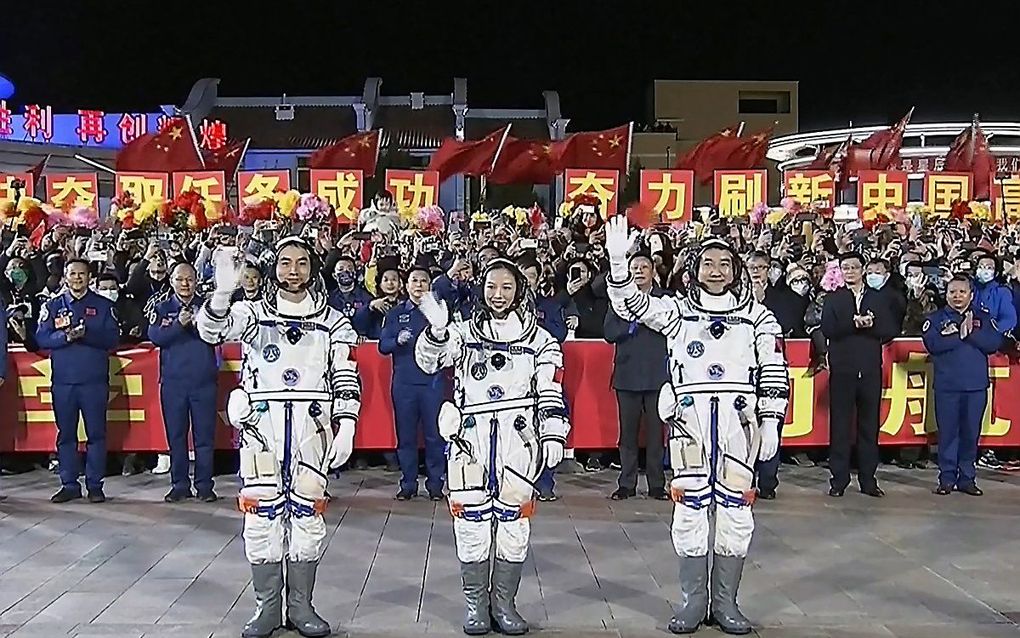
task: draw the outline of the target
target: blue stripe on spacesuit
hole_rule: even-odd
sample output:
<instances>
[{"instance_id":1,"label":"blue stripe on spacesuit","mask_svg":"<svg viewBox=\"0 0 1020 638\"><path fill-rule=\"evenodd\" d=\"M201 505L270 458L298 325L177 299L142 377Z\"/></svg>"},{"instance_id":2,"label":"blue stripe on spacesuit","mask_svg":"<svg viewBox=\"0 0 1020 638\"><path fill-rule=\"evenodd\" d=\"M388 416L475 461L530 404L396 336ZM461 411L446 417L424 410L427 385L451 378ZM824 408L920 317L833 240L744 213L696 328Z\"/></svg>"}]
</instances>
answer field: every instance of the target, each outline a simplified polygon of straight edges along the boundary
<instances>
[{"instance_id":1,"label":"blue stripe on spacesuit","mask_svg":"<svg viewBox=\"0 0 1020 638\"><path fill-rule=\"evenodd\" d=\"M498 419L494 415L490 421L490 439L489 462L489 471L487 491L494 496L498 496L498 486L496 472L496 449L498 437Z\"/></svg>"},{"instance_id":2,"label":"blue stripe on spacesuit","mask_svg":"<svg viewBox=\"0 0 1020 638\"><path fill-rule=\"evenodd\" d=\"M291 441L293 425L293 402L287 401L284 405L284 456L282 464L282 481L284 494L290 494L291 470Z\"/></svg>"},{"instance_id":3,"label":"blue stripe on spacesuit","mask_svg":"<svg viewBox=\"0 0 1020 638\"><path fill-rule=\"evenodd\" d=\"M710 485L715 485L716 481L718 444L719 397L713 396L710 400L710 428L711 450L710 459L711 457L710 468Z\"/></svg>"}]
</instances>

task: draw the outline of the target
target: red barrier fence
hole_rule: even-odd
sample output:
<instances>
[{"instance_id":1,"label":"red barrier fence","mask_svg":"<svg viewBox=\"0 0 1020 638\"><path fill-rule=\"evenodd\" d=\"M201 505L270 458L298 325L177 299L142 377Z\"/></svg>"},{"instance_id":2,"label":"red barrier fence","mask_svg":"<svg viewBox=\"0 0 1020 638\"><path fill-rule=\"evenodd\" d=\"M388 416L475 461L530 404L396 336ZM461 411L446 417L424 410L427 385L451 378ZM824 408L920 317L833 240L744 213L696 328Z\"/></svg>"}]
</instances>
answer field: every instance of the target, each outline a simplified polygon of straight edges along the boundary
<instances>
[{"instance_id":1,"label":"red barrier fence","mask_svg":"<svg viewBox=\"0 0 1020 638\"><path fill-rule=\"evenodd\" d=\"M149 344L119 351L111 357L108 417L109 450L140 451L165 451L166 439L160 411L158 350ZM571 408L571 446L580 449L616 448L618 432L617 405L610 383L613 365L613 346L604 342L583 340L564 343L565 365L564 386ZM935 431L931 365L919 339L901 339L889 344L884 357L881 445L918 445L926 442L926 433ZM55 428L51 405L49 360L23 351L11 351L7 379L1 388L0 452L38 452L54 450ZM791 399L782 443L787 446L826 446L828 441L828 375L807 376L808 341L787 340L787 355L790 362ZM355 443L358 449L392 449L395 445L390 387L391 359L379 354L373 342L359 347L358 360L363 387L362 410ZM982 446L1020 446L1020 425L1014 429L1012 422L1020 420L1020 396L1010 393L1012 372L1020 368L996 355L990 369L994 382L984 420ZM240 347L232 343L222 348L223 362L220 375L220 407L224 405L227 392L236 385L240 361ZM226 449L232 447L232 431L221 408L216 445Z\"/></svg>"}]
</instances>

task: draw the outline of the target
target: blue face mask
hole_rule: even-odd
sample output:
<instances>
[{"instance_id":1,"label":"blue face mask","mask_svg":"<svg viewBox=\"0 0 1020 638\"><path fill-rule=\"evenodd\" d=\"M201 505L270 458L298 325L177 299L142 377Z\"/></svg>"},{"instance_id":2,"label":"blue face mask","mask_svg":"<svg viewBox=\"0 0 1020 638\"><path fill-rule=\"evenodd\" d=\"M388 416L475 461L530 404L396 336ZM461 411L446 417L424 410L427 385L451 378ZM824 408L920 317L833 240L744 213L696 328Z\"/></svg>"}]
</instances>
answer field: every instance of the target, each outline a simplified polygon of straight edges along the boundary
<instances>
[{"instance_id":1,"label":"blue face mask","mask_svg":"<svg viewBox=\"0 0 1020 638\"><path fill-rule=\"evenodd\" d=\"M993 280L995 276L995 271L992 269L983 268L979 268L976 272L976 279L981 283L987 283Z\"/></svg>"},{"instance_id":2,"label":"blue face mask","mask_svg":"<svg viewBox=\"0 0 1020 638\"><path fill-rule=\"evenodd\" d=\"M351 272L347 271L343 271L338 273L336 278L338 283L341 287L349 287L354 285L355 281L355 274Z\"/></svg>"},{"instance_id":3,"label":"blue face mask","mask_svg":"<svg viewBox=\"0 0 1020 638\"><path fill-rule=\"evenodd\" d=\"M866 282L869 287L876 290L880 290L886 281L886 275L873 273L866 274Z\"/></svg>"}]
</instances>

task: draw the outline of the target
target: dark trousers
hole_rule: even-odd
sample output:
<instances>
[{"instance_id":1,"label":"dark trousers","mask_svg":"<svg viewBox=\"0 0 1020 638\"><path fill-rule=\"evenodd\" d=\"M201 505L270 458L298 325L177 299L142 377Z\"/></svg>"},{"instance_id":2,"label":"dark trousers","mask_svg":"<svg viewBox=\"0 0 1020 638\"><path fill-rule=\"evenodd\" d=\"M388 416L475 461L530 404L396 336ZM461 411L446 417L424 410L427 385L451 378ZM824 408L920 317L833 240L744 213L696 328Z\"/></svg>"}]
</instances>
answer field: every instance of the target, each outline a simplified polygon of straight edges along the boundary
<instances>
[{"instance_id":1,"label":"dark trousers","mask_svg":"<svg viewBox=\"0 0 1020 638\"><path fill-rule=\"evenodd\" d=\"M780 462L781 451L777 450L777 452L771 459L757 462L757 471L758 475L757 484L758 488L763 492L776 490L779 484L778 473ZM781 440L784 424L780 421L779 428L779 435Z\"/></svg>"},{"instance_id":2,"label":"dark trousers","mask_svg":"<svg viewBox=\"0 0 1020 638\"><path fill-rule=\"evenodd\" d=\"M188 434L190 429L195 451L195 487L201 494L213 490L213 463L215 444L216 405L217 389L214 382L191 387L185 384L166 382L161 385L160 397L171 462L170 472L173 490L190 491Z\"/></svg>"},{"instance_id":3,"label":"dark trousers","mask_svg":"<svg viewBox=\"0 0 1020 638\"><path fill-rule=\"evenodd\" d=\"M977 456L980 431L987 400L987 392L982 390L967 392L936 392L934 398L938 432L939 485L967 487L975 484L976 473L975 464Z\"/></svg>"},{"instance_id":4,"label":"dark trousers","mask_svg":"<svg viewBox=\"0 0 1020 638\"><path fill-rule=\"evenodd\" d=\"M830 435L829 458L831 477L831 486L843 490L850 484L851 431L855 412L857 421L858 483L863 490L876 486L875 474L879 461L878 440L882 382L880 371L863 375L841 373L832 369L829 380L830 412Z\"/></svg>"},{"instance_id":5,"label":"dark trousers","mask_svg":"<svg viewBox=\"0 0 1020 638\"><path fill-rule=\"evenodd\" d=\"M79 478L81 474L81 463L78 451L78 430L79 418L83 418L87 440L85 472L86 486L89 490L102 489L106 466L106 412L109 388L106 382L80 385L55 384L51 387L53 407L57 428L57 448L59 463L59 472L62 486L80 492Z\"/></svg>"},{"instance_id":6,"label":"dark trousers","mask_svg":"<svg viewBox=\"0 0 1020 638\"><path fill-rule=\"evenodd\" d=\"M446 467L445 445L439 434L438 427L438 417L443 398L442 390L426 385L395 385L390 388L394 408L397 442L397 458L401 470L400 489L416 492L418 484L418 456L419 422L424 435L426 475L426 489L433 493L442 490Z\"/></svg>"},{"instance_id":7,"label":"dark trousers","mask_svg":"<svg viewBox=\"0 0 1020 638\"><path fill-rule=\"evenodd\" d=\"M620 428L619 449L621 460L621 471L618 481L619 487L630 490L636 490L639 446L638 437L642 414L644 414L646 430L645 442L646 448L646 474L649 491L664 490L663 455L664 447L663 426L658 414L658 391L648 391L640 392L617 390Z\"/></svg>"}]
</instances>

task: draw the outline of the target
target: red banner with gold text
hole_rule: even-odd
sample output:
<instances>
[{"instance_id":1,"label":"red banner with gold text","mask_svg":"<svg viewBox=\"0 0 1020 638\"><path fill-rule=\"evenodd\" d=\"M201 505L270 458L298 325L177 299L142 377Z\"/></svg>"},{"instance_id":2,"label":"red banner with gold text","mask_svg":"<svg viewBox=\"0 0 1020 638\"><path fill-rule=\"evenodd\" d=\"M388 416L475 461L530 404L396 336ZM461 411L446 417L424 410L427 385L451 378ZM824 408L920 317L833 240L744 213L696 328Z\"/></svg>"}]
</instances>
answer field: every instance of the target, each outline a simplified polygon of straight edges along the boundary
<instances>
[{"instance_id":1,"label":"red banner with gold text","mask_svg":"<svg viewBox=\"0 0 1020 638\"><path fill-rule=\"evenodd\" d=\"M158 350L148 344L118 351L111 357L108 408L108 444L111 451L163 451L167 449L159 402ZM613 345L598 341L581 340L564 343L564 389L571 407L571 446L580 449L616 448L618 437L618 413L614 393L609 390L613 364ZM886 347L883 380L880 445L923 445L935 428L931 365L920 339L897 339ZM0 427L0 452L42 452L54 450L55 429L50 388L50 360L22 350L11 350L6 381L0 388L0 409L16 418L6 419ZM808 376L808 342L804 340L786 341L790 366L791 400L783 435L784 447L828 445L828 390L826 373ZM355 441L358 449L393 449L396 443L390 388L391 366L389 357L380 355L372 342L359 347L358 363L362 386L362 410ZM994 356L990 368L993 384L983 424L981 445L991 447L1020 446L1020 396L1011 390L1014 370L1020 375L1020 364L1011 366L1005 357ZM220 375L217 448L232 448L233 432L225 420L224 407L227 393L236 385L240 364L240 348L235 343L221 347L222 363ZM79 425L79 439L85 438L83 428Z\"/></svg>"}]
</instances>

